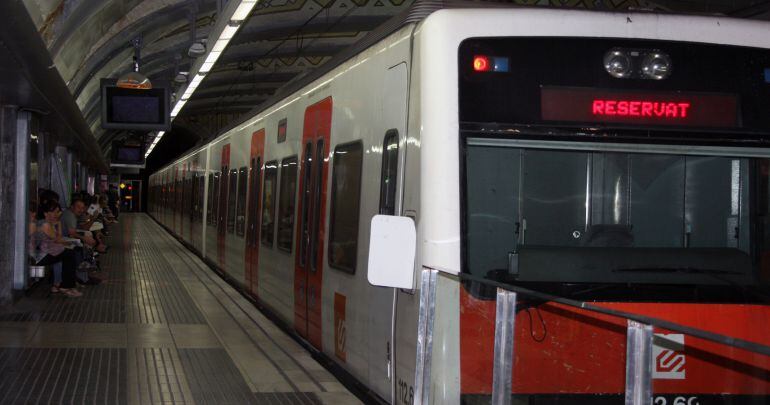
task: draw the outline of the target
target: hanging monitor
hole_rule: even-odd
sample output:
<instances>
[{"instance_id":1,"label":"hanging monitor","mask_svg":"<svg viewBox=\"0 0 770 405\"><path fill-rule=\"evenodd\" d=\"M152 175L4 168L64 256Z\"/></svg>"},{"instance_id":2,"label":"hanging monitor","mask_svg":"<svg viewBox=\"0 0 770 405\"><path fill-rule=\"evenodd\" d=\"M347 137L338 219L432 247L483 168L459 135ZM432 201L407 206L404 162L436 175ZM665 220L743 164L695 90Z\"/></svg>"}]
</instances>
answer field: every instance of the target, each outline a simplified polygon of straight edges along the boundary
<instances>
[{"instance_id":1,"label":"hanging monitor","mask_svg":"<svg viewBox=\"0 0 770 405\"><path fill-rule=\"evenodd\" d=\"M114 80L102 79L101 83L102 109L102 128L107 129L140 130L146 131L163 130L170 130L170 92L168 87L163 85L147 89L137 88L122 88L117 86Z\"/></svg>"},{"instance_id":2,"label":"hanging monitor","mask_svg":"<svg viewBox=\"0 0 770 405\"><path fill-rule=\"evenodd\" d=\"M142 143L133 142L129 142L122 140L113 141L111 150L112 152L110 162L110 167L139 168L144 168L145 164L144 149Z\"/></svg>"}]
</instances>

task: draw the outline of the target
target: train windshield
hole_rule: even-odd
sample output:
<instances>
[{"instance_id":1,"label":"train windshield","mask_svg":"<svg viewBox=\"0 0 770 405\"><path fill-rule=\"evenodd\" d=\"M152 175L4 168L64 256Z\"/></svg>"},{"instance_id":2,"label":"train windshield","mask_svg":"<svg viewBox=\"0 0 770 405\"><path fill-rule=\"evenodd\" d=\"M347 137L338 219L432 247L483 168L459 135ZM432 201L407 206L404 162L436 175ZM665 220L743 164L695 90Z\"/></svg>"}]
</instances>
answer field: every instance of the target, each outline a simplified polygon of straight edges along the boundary
<instances>
[{"instance_id":1,"label":"train windshield","mask_svg":"<svg viewBox=\"0 0 770 405\"><path fill-rule=\"evenodd\" d=\"M464 177L464 270L474 275L526 286L577 299L593 299L767 302L770 295L770 242L768 238L768 213L770 209L770 190L768 186L770 159L674 153L659 149L652 153L603 150L543 149L524 147L512 141L466 137Z\"/></svg>"}]
</instances>

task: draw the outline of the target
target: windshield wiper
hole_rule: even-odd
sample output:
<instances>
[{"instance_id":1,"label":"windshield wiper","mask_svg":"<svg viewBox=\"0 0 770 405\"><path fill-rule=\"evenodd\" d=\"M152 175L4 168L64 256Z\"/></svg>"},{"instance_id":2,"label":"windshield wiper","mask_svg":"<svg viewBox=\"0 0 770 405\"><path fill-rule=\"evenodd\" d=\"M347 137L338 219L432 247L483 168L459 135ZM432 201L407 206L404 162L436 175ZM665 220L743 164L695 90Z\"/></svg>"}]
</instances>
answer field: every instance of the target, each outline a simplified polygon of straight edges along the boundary
<instances>
[{"instance_id":1,"label":"windshield wiper","mask_svg":"<svg viewBox=\"0 0 770 405\"><path fill-rule=\"evenodd\" d=\"M719 275L727 274L736 275L742 275L745 273L729 270L706 269L689 267L672 267L664 268L642 267L626 268L613 269L612 272L637 272L660 273L679 273L696 274Z\"/></svg>"}]
</instances>

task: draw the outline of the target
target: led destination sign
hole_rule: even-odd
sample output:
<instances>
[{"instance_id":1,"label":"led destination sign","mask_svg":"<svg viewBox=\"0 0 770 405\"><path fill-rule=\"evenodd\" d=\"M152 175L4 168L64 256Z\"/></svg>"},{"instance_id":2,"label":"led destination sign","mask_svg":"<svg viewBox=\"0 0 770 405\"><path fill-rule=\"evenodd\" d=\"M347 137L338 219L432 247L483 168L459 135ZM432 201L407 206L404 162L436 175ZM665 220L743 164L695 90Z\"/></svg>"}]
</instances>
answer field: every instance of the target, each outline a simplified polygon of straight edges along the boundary
<instances>
[{"instance_id":1,"label":"led destination sign","mask_svg":"<svg viewBox=\"0 0 770 405\"><path fill-rule=\"evenodd\" d=\"M618 91L584 88L541 87L541 119L548 121L599 123L613 123L668 126L714 127L730 128L738 126L738 102L735 96L727 94L667 92Z\"/></svg>"}]
</instances>

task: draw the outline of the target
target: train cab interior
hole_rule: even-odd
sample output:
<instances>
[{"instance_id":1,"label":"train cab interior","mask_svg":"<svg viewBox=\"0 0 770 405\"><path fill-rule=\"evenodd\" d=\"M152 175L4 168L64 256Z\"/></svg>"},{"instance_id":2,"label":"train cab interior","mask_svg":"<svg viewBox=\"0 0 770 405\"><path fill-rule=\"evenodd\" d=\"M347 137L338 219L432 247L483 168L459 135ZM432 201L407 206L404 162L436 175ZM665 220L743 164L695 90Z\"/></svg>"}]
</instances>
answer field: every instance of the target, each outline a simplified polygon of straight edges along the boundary
<instances>
[{"instance_id":1,"label":"train cab interior","mask_svg":"<svg viewBox=\"0 0 770 405\"><path fill-rule=\"evenodd\" d=\"M531 149L511 146L474 145L471 139L467 148L467 263L471 273L483 276L492 275L498 280L526 284L563 284L583 298L621 287L625 289L654 285L661 294L646 294L646 299L661 299L678 286L686 286L692 300L704 299L706 289L729 297L725 291L734 290L746 300L764 299L768 280L766 230L768 206L768 160L757 158L649 153Z\"/></svg>"}]
</instances>

